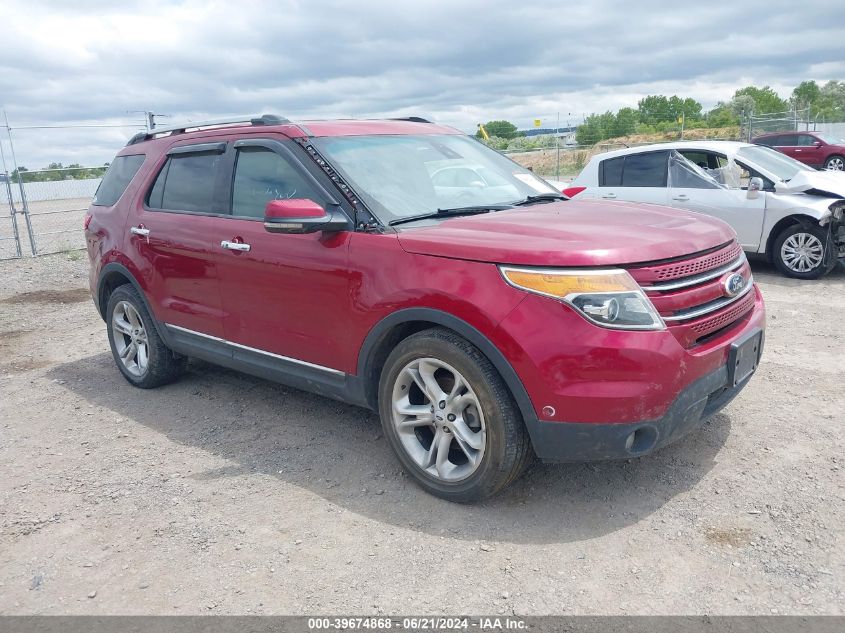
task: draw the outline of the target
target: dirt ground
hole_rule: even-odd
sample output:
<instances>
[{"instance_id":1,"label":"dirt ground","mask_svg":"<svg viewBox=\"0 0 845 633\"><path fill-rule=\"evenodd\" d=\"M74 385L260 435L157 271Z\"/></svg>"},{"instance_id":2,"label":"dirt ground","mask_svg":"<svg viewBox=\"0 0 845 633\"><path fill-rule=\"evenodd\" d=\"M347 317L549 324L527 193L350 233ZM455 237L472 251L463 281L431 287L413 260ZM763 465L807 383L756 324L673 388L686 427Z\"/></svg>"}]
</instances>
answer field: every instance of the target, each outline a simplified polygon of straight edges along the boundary
<instances>
[{"instance_id":1,"label":"dirt ground","mask_svg":"<svg viewBox=\"0 0 845 633\"><path fill-rule=\"evenodd\" d=\"M845 614L843 409L845 269L819 282L791 282L761 263L753 266L768 303L769 324L764 362L749 386L726 410L690 436L652 456L637 460L587 465L540 465L500 497L474 507L449 504L425 494L403 476L382 435L374 413L194 361L182 381L152 392L131 388L112 364L104 327L86 294L87 258L63 254L0 264L0 614L598 614Z\"/></svg>"}]
</instances>

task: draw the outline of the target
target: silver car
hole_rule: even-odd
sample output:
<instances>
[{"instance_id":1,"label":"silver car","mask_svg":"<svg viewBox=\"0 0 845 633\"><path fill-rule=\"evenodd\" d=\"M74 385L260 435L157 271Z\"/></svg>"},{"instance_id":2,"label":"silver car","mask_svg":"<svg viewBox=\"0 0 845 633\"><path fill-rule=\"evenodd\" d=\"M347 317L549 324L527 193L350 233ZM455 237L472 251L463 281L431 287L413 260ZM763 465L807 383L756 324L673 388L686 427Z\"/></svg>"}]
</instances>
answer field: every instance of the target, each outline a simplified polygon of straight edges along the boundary
<instances>
[{"instance_id":1,"label":"silver car","mask_svg":"<svg viewBox=\"0 0 845 633\"><path fill-rule=\"evenodd\" d=\"M769 148L745 143L725 141L690 141L641 146L595 155L581 173L564 192L571 197L631 201L667 205L720 218L733 227L745 252L763 254L787 276L804 279L815 279L832 270L839 258L845 256L845 173L815 170Z\"/></svg>"}]
</instances>

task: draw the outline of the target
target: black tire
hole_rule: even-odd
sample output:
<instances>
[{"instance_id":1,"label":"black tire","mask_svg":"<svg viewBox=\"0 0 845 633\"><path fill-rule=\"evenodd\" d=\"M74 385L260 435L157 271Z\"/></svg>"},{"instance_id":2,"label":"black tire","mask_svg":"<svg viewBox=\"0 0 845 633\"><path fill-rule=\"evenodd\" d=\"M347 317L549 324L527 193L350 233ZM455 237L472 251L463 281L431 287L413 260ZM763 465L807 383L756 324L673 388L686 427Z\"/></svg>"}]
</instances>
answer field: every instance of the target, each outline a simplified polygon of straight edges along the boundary
<instances>
[{"instance_id":1,"label":"black tire","mask_svg":"<svg viewBox=\"0 0 845 633\"><path fill-rule=\"evenodd\" d=\"M842 171L845 167L845 157L838 155L833 155L827 158L823 166L825 170ZM837 167L833 167L834 164Z\"/></svg>"},{"instance_id":2,"label":"black tire","mask_svg":"<svg viewBox=\"0 0 845 633\"><path fill-rule=\"evenodd\" d=\"M800 224L793 224L786 228L778 235L773 244L772 260L776 267L786 276L799 279L817 279L828 273L836 266L837 260L829 229L825 227L815 226L804 226ZM782 250L785 243L789 238L801 234L807 234L813 236L821 242L823 250L821 261L814 267L807 271L793 270L784 259Z\"/></svg>"},{"instance_id":3,"label":"black tire","mask_svg":"<svg viewBox=\"0 0 845 633\"><path fill-rule=\"evenodd\" d=\"M519 410L502 378L484 354L469 342L449 330L434 328L414 334L400 342L387 358L381 374L379 388L379 411L385 435L398 459L408 474L424 489L434 495L450 501L464 503L478 501L492 496L517 479L534 459L534 453ZM486 428L484 451L474 472L460 481L446 481L431 475L415 462L403 445L393 420L393 400L394 386L402 370L416 359L433 358L448 364L460 373L477 397Z\"/></svg>"},{"instance_id":4,"label":"black tire","mask_svg":"<svg viewBox=\"0 0 845 633\"><path fill-rule=\"evenodd\" d=\"M116 365L128 382L136 387L147 389L158 387L174 381L185 372L187 365L187 357L175 353L166 346L158 334L155 323L139 293L131 284L125 284L115 289L109 297L106 312L107 329L110 346ZM137 375L128 369L118 354L116 336L124 337L123 347L131 336L118 333L113 324L115 309L123 302L129 303L135 310L146 334L146 347L148 351L148 358L146 368Z\"/></svg>"}]
</instances>

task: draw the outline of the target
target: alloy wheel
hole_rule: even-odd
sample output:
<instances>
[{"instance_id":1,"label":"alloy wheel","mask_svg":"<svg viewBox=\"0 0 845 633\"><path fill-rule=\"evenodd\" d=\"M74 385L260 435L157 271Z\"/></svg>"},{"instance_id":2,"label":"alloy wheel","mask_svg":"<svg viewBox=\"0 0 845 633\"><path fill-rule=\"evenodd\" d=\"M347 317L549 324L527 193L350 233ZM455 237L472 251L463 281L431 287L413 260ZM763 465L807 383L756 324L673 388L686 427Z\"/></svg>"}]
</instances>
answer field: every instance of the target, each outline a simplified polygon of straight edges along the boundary
<instances>
[{"instance_id":1,"label":"alloy wheel","mask_svg":"<svg viewBox=\"0 0 845 633\"><path fill-rule=\"evenodd\" d=\"M470 476L481 465L486 445L486 425L478 398L464 377L453 366L434 358L419 358L408 363L399 373L395 381L392 394L392 419L402 447L417 466L429 475L445 482L457 482Z\"/></svg>"},{"instance_id":2,"label":"alloy wheel","mask_svg":"<svg viewBox=\"0 0 845 633\"><path fill-rule=\"evenodd\" d=\"M112 314L111 325L115 348L119 359L127 371L134 376L141 377L146 373L149 363L149 349L147 333L140 315L134 306L127 301L121 301L116 304Z\"/></svg>"},{"instance_id":3,"label":"alloy wheel","mask_svg":"<svg viewBox=\"0 0 845 633\"><path fill-rule=\"evenodd\" d=\"M830 171L841 171L845 170L845 160L841 157L833 157L828 160L826 165L826 169Z\"/></svg>"},{"instance_id":4,"label":"alloy wheel","mask_svg":"<svg viewBox=\"0 0 845 633\"><path fill-rule=\"evenodd\" d=\"M786 267L795 272L802 273L810 272L819 266L822 262L824 254L824 248L820 239L811 233L800 232L789 236L783 243L781 250L781 256Z\"/></svg>"}]
</instances>

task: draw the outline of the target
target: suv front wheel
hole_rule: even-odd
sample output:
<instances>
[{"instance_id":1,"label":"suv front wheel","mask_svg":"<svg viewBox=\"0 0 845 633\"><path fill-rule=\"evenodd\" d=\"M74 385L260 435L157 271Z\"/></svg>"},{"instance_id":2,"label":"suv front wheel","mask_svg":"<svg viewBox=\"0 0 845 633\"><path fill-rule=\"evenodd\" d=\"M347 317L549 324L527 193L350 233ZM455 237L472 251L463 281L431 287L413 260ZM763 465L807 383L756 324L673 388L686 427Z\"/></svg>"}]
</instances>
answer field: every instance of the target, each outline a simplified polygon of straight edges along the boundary
<instances>
[{"instance_id":1,"label":"suv front wheel","mask_svg":"<svg viewBox=\"0 0 845 633\"><path fill-rule=\"evenodd\" d=\"M130 283L115 289L109 297L106 314L110 347L117 366L126 379L133 385L140 388L154 388L173 381L185 371L188 358L176 354L167 347L159 336L150 314L138 291Z\"/></svg>"},{"instance_id":2,"label":"suv front wheel","mask_svg":"<svg viewBox=\"0 0 845 633\"><path fill-rule=\"evenodd\" d=\"M387 359L380 381L379 394L380 415L385 434L404 469L427 491L449 501L472 502L491 496L516 479L525 469L533 454L521 416L504 382L490 362L475 346L453 332L441 329L432 329L417 333L400 342Z\"/></svg>"}]
</instances>

